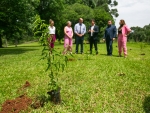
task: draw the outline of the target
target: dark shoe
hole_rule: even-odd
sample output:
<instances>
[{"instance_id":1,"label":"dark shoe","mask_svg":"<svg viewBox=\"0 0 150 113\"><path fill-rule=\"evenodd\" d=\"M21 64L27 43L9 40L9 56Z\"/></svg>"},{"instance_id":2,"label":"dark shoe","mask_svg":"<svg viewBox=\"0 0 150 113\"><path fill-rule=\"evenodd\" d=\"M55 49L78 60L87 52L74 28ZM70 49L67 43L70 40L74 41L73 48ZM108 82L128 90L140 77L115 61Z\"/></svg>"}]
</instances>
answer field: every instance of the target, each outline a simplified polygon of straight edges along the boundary
<instances>
[{"instance_id":1,"label":"dark shoe","mask_svg":"<svg viewBox=\"0 0 150 113\"><path fill-rule=\"evenodd\" d=\"M108 56L112 56L112 54L108 54L110 55L106 55Z\"/></svg>"},{"instance_id":2,"label":"dark shoe","mask_svg":"<svg viewBox=\"0 0 150 113\"><path fill-rule=\"evenodd\" d=\"M98 51L97 50L96 55L98 55Z\"/></svg>"},{"instance_id":3,"label":"dark shoe","mask_svg":"<svg viewBox=\"0 0 150 113\"><path fill-rule=\"evenodd\" d=\"M118 55L118 57L122 57L122 55Z\"/></svg>"}]
</instances>

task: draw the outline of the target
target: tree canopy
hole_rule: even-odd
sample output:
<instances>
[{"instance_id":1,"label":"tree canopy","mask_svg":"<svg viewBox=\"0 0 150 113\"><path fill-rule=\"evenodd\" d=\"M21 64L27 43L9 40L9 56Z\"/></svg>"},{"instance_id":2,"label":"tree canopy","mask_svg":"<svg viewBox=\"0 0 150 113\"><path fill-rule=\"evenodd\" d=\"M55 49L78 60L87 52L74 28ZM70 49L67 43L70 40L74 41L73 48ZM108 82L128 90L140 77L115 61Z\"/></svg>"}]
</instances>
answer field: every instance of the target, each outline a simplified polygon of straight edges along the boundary
<instances>
[{"instance_id":1,"label":"tree canopy","mask_svg":"<svg viewBox=\"0 0 150 113\"><path fill-rule=\"evenodd\" d=\"M138 27L131 27L132 31L129 36L129 38L128 36L129 40L132 40L136 42L145 42L150 43L150 24L149 25L145 25L143 28L136 26Z\"/></svg>"},{"instance_id":2,"label":"tree canopy","mask_svg":"<svg viewBox=\"0 0 150 113\"><path fill-rule=\"evenodd\" d=\"M19 40L26 39L28 38L26 37L33 37L33 31L32 33L33 24L36 15L39 15L42 20L45 20L46 25L47 24L49 23L49 19L53 19L55 21L55 25L57 29L58 33L58 39L62 39L63 37L63 28L68 20L69 20L74 24L79 21L78 20L81 16L84 20L84 23L88 26L90 22L91 19L95 18L96 22L100 26L101 30L106 26L108 18L113 20L114 17L118 17L118 13L117 9L114 9L113 6L117 6L118 2L115 0L1 0L0 5L0 40L1 42L2 36L6 36L4 37L8 40L14 41L17 44ZM0 47L3 45L0 42Z\"/></svg>"}]
</instances>

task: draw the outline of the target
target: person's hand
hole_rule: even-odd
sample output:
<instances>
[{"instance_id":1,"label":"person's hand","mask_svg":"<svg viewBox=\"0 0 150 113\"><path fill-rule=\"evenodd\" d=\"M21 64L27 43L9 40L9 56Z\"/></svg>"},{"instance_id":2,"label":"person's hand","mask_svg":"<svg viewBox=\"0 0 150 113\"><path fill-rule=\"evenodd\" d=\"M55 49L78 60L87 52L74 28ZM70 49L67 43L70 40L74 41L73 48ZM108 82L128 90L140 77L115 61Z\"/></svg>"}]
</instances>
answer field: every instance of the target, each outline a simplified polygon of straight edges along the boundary
<instances>
[{"instance_id":1,"label":"person's hand","mask_svg":"<svg viewBox=\"0 0 150 113\"><path fill-rule=\"evenodd\" d=\"M125 34L125 38L126 37L129 35Z\"/></svg>"},{"instance_id":2,"label":"person's hand","mask_svg":"<svg viewBox=\"0 0 150 113\"><path fill-rule=\"evenodd\" d=\"M80 34L79 33L79 37L82 37L84 35Z\"/></svg>"},{"instance_id":3,"label":"person's hand","mask_svg":"<svg viewBox=\"0 0 150 113\"><path fill-rule=\"evenodd\" d=\"M91 30L87 31L90 32L91 32Z\"/></svg>"},{"instance_id":4,"label":"person's hand","mask_svg":"<svg viewBox=\"0 0 150 113\"><path fill-rule=\"evenodd\" d=\"M105 39L102 40L105 42Z\"/></svg>"},{"instance_id":5,"label":"person's hand","mask_svg":"<svg viewBox=\"0 0 150 113\"><path fill-rule=\"evenodd\" d=\"M115 39L116 38L113 38L113 42Z\"/></svg>"},{"instance_id":6,"label":"person's hand","mask_svg":"<svg viewBox=\"0 0 150 113\"><path fill-rule=\"evenodd\" d=\"M91 30L91 32L94 32L94 30Z\"/></svg>"}]
</instances>

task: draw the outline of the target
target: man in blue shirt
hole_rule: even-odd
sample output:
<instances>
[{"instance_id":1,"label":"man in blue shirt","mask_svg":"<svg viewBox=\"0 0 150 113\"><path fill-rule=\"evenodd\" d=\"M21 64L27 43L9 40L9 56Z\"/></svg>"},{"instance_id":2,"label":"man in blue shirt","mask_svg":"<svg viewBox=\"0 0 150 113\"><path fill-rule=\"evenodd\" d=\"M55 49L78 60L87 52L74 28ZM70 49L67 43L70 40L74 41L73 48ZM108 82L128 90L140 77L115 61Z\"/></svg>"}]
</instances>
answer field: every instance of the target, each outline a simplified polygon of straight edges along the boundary
<instances>
[{"instance_id":1,"label":"man in blue shirt","mask_svg":"<svg viewBox=\"0 0 150 113\"><path fill-rule=\"evenodd\" d=\"M83 23L83 19L81 17L79 20L79 23L76 24L74 28L74 32L76 36L76 55L78 52L78 47L80 43L81 45L81 50L80 51L82 55L83 53L83 47L84 35L86 32L86 27Z\"/></svg>"},{"instance_id":2,"label":"man in blue shirt","mask_svg":"<svg viewBox=\"0 0 150 113\"><path fill-rule=\"evenodd\" d=\"M105 28L104 39L103 39L106 43L107 51L107 55L110 56L112 56L113 47L112 46L114 39L115 41L116 33L116 26L112 25L112 21L110 19L108 22L108 25L106 29Z\"/></svg>"}]
</instances>

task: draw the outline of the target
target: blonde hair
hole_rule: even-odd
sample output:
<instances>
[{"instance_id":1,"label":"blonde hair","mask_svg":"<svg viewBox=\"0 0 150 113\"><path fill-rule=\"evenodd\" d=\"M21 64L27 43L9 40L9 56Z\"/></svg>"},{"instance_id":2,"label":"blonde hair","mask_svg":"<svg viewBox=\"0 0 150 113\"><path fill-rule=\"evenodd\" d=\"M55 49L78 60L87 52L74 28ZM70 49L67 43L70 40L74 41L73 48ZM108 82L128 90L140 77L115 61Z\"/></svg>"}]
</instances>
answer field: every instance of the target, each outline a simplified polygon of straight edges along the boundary
<instances>
[{"instance_id":1,"label":"blonde hair","mask_svg":"<svg viewBox=\"0 0 150 113\"><path fill-rule=\"evenodd\" d=\"M49 19L49 23L52 24L50 23L55 22L51 19Z\"/></svg>"},{"instance_id":2,"label":"blonde hair","mask_svg":"<svg viewBox=\"0 0 150 113\"><path fill-rule=\"evenodd\" d=\"M67 26L70 22L71 25L71 21L67 21Z\"/></svg>"}]
</instances>

